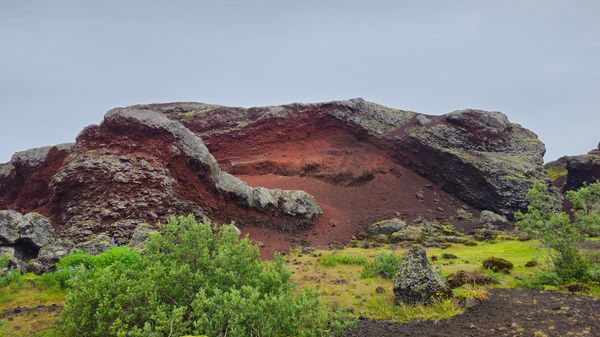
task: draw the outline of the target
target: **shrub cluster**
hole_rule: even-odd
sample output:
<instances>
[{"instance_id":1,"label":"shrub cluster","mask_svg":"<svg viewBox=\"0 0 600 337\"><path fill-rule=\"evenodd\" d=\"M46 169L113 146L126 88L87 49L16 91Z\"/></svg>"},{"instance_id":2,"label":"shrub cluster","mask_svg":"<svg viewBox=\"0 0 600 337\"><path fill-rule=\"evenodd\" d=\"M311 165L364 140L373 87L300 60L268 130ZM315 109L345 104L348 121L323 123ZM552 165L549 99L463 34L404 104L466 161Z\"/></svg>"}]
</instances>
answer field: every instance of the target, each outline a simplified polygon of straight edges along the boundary
<instances>
[{"instance_id":1,"label":"shrub cluster","mask_svg":"<svg viewBox=\"0 0 600 337\"><path fill-rule=\"evenodd\" d=\"M160 226L160 232L149 237L143 255L115 250L97 257L77 255L61 261L59 268L72 274L68 282L70 287L57 333L61 336L89 336L150 337L198 335L239 337L254 336L319 336L323 334L324 319L316 294L309 291L296 291L289 281L290 276L280 255L270 262L258 260L259 250L246 238L240 240L232 226L224 226L216 231L209 222L198 223L191 217L169 218L168 223Z\"/></svg>"},{"instance_id":2,"label":"shrub cluster","mask_svg":"<svg viewBox=\"0 0 600 337\"><path fill-rule=\"evenodd\" d=\"M577 191L571 191L567 192L567 199L573 204L573 220L567 213L560 211L561 203L549 190L548 185L537 180L527 194L528 208L526 213L516 212L517 228L538 239L550 250L556 276L562 283L578 280L584 280L590 275L588 271L589 267L588 261L579 253L578 246L584 241L587 236L600 233L600 183L596 183L583 187Z\"/></svg>"},{"instance_id":3,"label":"shrub cluster","mask_svg":"<svg viewBox=\"0 0 600 337\"><path fill-rule=\"evenodd\" d=\"M366 265L360 277L367 278L378 276L385 278L394 278L397 272L400 263L400 259L397 255L392 252L385 252L378 254L372 262Z\"/></svg>"}]
</instances>

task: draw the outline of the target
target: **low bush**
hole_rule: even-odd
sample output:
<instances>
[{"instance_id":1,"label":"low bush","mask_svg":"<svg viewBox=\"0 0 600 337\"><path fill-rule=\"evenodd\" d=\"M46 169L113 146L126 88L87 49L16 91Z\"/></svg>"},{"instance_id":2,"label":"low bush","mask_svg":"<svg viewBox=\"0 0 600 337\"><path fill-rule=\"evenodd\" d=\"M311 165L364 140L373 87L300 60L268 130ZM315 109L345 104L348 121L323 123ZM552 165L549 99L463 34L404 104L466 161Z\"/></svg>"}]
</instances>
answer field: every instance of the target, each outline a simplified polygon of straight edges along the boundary
<instances>
[{"instance_id":1,"label":"low bush","mask_svg":"<svg viewBox=\"0 0 600 337\"><path fill-rule=\"evenodd\" d=\"M331 254L327 254L322 256L320 262L321 265L327 267L332 267L336 266L340 264L345 265L368 265L368 260L366 257L362 256L348 255L336 253Z\"/></svg>"},{"instance_id":2,"label":"low bush","mask_svg":"<svg viewBox=\"0 0 600 337\"><path fill-rule=\"evenodd\" d=\"M543 245L550 250L556 273L563 283L567 283L579 280L584 280L587 276L588 263L582 256L578 249L580 245L585 243L586 237L600 232L600 182L581 187L578 191L567 191L567 200L573 205L572 209L573 217L560 210L562 204L550 190L547 184L541 181L536 181L528 192L526 197L528 204L527 213L518 212L514 214L517 221L517 228L540 240Z\"/></svg>"},{"instance_id":3,"label":"low bush","mask_svg":"<svg viewBox=\"0 0 600 337\"><path fill-rule=\"evenodd\" d=\"M43 274L36 280L36 284L43 288L52 288L50 287L67 288L75 276L91 272L117 264L122 268L135 269L141 268L141 254L134 249L128 246L115 246L98 255L94 255L83 252L75 252L61 259L56 265L56 271L54 272Z\"/></svg>"},{"instance_id":4,"label":"low bush","mask_svg":"<svg viewBox=\"0 0 600 337\"><path fill-rule=\"evenodd\" d=\"M10 263L11 257L11 256L5 253L1 253L3 254L0 254L0 269L8 268Z\"/></svg>"},{"instance_id":5,"label":"low bush","mask_svg":"<svg viewBox=\"0 0 600 337\"><path fill-rule=\"evenodd\" d=\"M588 269L587 274L588 279L594 282L596 282L600 283L600 265L594 265Z\"/></svg>"},{"instance_id":6,"label":"low bush","mask_svg":"<svg viewBox=\"0 0 600 337\"><path fill-rule=\"evenodd\" d=\"M306 290L298 292L290 281L290 274L285 267L283 258L279 255L269 262L258 259L259 249L246 238L240 239L232 226L224 226L215 232L209 222L198 223L191 217L169 218L168 224L160 225L160 232L150 238L140 259L140 268L125 268L123 263L119 262L94 270L78 269L66 298L66 303L57 330L60 336L145 337L198 335L239 337L266 336L274 337L295 336L320 336L324 334L325 316L321 310L316 293Z\"/></svg>"},{"instance_id":7,"label":"low bush","mask_svg":"<svg viewBox=\"0 0 600 337\"><path fill-rule=\"evenodd\" d=\"M385 278L392 278L396 275L400 261L400 257L391 252L386 252L378 254L375 258L374 261L366 265L361 275L364 278L368 278L378 276Z\"/></svg>"},{"instance_id":8,"label":"low bush","mask_svg":"<svg viewBox=\"0 0 600 337\"><path fill-rule=\"evenodd\" d=\"M563 281L555 271L545 271L531 278L521 280L520 284L523 288L532 289L540 289L549 286L553 287L558 286L564 283Z\"/></svg>"}]
</instances>

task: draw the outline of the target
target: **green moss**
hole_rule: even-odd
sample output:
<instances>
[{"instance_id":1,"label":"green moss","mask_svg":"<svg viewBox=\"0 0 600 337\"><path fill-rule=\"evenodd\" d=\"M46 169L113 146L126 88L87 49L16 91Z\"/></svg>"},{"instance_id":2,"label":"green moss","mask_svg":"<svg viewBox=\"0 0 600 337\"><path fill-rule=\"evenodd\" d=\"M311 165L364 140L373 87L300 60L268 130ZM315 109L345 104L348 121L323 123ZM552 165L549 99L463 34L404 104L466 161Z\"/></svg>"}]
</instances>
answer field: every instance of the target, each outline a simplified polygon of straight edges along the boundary
<instances>
[{"instance_id":1,"label":"green moss","mask_svg":"<svg viewBox=\"0 0 600 337\"><path fill-rule=\"evenodd\" d=\"M568 172L566 168L556 165L558 166L551 166L546 168L546 173L550 180L554 181L558 179L566 176Z\"/></svg>"},{"instance_id":2,"label":"green moss","mask_svg":"<svg viewBox=\"0 0 600 337\"><path fill-rule=\"evenodd\" d=\"M207 104L200 106L196 107L196 106L189 109L189 110L179 113L183 116L187 117L191 117L202 114L206 113L214 109L215 105Z\"/></svg>"}]
</instances>

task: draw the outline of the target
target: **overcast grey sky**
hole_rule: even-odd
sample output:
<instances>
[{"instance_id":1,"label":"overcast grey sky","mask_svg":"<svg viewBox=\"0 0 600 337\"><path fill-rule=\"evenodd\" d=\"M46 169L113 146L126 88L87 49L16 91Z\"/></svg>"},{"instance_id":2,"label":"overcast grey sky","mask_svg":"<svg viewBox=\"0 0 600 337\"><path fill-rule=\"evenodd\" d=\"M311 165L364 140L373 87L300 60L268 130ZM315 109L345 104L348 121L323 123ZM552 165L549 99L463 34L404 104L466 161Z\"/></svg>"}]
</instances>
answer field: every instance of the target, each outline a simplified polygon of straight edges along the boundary
<instances>
[{"instance_id":1,"label":"overcast grey sky","mask_svg":"<svg viewBox=\"0 0 600 337\"><path fill-rule=\"evenodd\" d=\"M124 1L0 0L0 162L8 161L13 152L33 147L73 141L78 132L86 125L100 122L104 113L112 107L151 102L196 101L247 107L295 102L312 102L359 97L385 105L430 114L441 114L466 107L503 111L513 121L521 124L537 133L547 146L547 161L565 154L578 154L592 150L600 140L600 1L563 0L516 1L305 1L250 1Z\"/></svg>"}]
</instances>

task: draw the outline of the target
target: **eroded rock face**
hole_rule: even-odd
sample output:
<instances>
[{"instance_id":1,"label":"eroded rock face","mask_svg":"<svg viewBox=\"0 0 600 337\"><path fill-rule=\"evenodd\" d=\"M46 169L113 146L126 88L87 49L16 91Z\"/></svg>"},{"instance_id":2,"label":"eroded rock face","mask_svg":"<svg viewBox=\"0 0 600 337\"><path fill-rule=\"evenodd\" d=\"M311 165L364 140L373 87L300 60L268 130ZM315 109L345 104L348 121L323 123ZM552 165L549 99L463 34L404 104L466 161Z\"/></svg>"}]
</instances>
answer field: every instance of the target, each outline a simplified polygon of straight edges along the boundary
<instances>
[{"instance_id":1,"label":"eroded rock face","mask_svg":"<svg viewBox=\"0 0 600 337\"><path fill-rule=\"evenodd\" d=\"M53 228L49 220L45 217L36 213L29 213L24 216L17 212L10 210L0 211L0 244L7 245L18 245L22 243L38 249L54 241L55 237Z\"/></svg>"},{"instance_id":2,"label":"eroded rock face","mask_svg":"<svg viewBox=\"0 0 600 337\"><path fill-rule=\"evenodd\" d=\"M0 208L5 209L13 209L25 213L32 211L37 211L41 213L47 213L48 200L49 196L49 184L56 171L62 166L64 158L67 156L74 144L62 144L60 145L43 147L15 153L9 162L4 164L0 164Z\"/></svg>"},{"instance_id":3,"label":"eroded rock face","mask_svg":"<svg viewBox=\"0 0 600 337\"><path fill-rule=\"evenodd\" d=\"M427 259L425 250L421 247L413 247L407 251L399 267L398 272L394 280L394 291L396 303L415 305L419 304L428 305L436 301L450 297L452 293L450 288L446 282L437 274Z\"/></svg>"},{"instance_id":4,"label":"eroded rock face","mask_svg":"<svg viewBox=\"0 0 600 337\"><path fill-rule=\"evenodd\" d=\"M505 115L498 112L490 112L470 109L453 112L424 127L411 129L402 137L397 137L397 145L406 163L417 171L476 208L489 210L509 216L516 210L522 209L526 206L525 197L534 180L546 180L542 167L545 148L534 133L508 121Z\"/></svg>"},{"instance_id":5,"label":"eroded rock face","mask_svg":"<svg viewBox=\"0 0 600 337\"><path fill-rule=\"evenodd\" d=\"M84 128L75 144L37 149L16 155L11 162L0 165L0 208L13 209L25 213L34 210L52 219L58 234L77 243L87 241L103 233L118 243L127 242L140 223L156 223L170 214L193 214L222 222L237 221L242 231L265 243L266 249L279 249L295 240L305 240L315 244L346 241L375 222L396 217L411 221L419 217L465 229L475 226L479 211L485 209L505 216L525 206L524 197L534 179L544 179L542 164L544 146L532 132L512 123L502 113L473 110L462 110L441 116L429 116L386 107L359 99L313 104L295 104L247 109L195 103L150 104L110 110L101 125ZM264 229L274 229L292 234L275 234Z\"/></svg>"},{"instance_id":6,"label":"eroded rock face","mask_svg":"<svg viewBox=\"0 0 600 337\"><path fill-rule=\"evenodd\" d=\"M546 179L543 170L544 145L534 133L508 121L503 113L469 109L457 111L441 116L427 116L407 111L392 109L358 99L347 101L312 104L295 104L283 106L245 109L190 103L145 106L150 109L161 111L172 118L180 120L193 131L207 139L209 145L215 144L217 159L240 159L238 152L227 150L222 153L219 148L224 138L244 140L251 136L247 132L259 130L261 125L271 124L287 136L301 139L301 135L284 128L285 120L295 121L295 125L319 124L324 126L332 123L359 137L361 141L373 143L384 149L390 157L416 171L455 196L479 209L488 209L506 216L525 207L525 195L535 179ZM285 163L278 164L278 169L267 169L265 161L260 171L286 175L326 175L323 165L316 165L310 173L296 170ZM354 177L362 176L355 173Z\"/></svg>"},{"instance_id":7,"label":"eroded rock face","mask_svg":"<svg viewBox=\"0 0 600 337\"><path fill-rule=\"evenodd\" d=\"M50 220L43 216L34 212L23 215L17 212L10 210L2 210L0 213L0 252L11 256L15 268L18 268L25 272L31 272L40 273L49 271L53 269L56 262L62 257L71 252L72 244L67 248L67 243L57 239Z\"/></svg>"},{"instance_id":8,"label":"eroded rock face","mask_svg":"<svg viewBox=\"0 0 600 337\"><path fill-rule=\"evenodd\" d=\"M547 163L545 166L546 171L553 183L553 185L559 188L564 192L571 190L577 190L585 184L589 184L600 180L600 143L597 148L584 155L572 156L564 156L555 161Z\"/></svg>"},{"instance_id":9,"label":"eroded rock face","mask_svg":"<svg viewBox=\"0 0 600 337\"><path fill-rule=\"evenodd\" d=\"M161 113L135 108L123 108L109 111L102 124L86 128L78 137L76 145L50 183L51 195L50 211L61 226L60 233L78 243L97 233L104 233L120 242L128 242L138 224L147 222L154 223L171 214L194 214L198 217L205 216L223 221L235 220L241 223L262 223L266 226L293 231L307 226L317 219L321 212L313 197L304 192L250 187L246 183L222 170L201 139L177 121L171 120Z\"/></svg>"}]
</instances>

